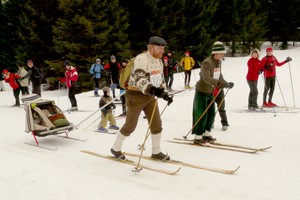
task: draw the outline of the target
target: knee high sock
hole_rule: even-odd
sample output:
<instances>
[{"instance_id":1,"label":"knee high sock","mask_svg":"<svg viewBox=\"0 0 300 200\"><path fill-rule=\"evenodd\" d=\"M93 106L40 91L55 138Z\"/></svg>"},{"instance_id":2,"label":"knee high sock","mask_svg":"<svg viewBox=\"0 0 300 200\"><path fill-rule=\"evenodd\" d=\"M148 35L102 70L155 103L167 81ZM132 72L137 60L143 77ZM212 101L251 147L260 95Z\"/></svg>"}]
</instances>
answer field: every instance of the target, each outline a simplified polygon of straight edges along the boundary
<instances>
[{"instance_id":1,"label":"knee high sock","mask_svg":"<svg viewBox=\"0 0 300 200\"><path fill-rule=\"evenodd\" d=\"M161 152L160 144L161 138L161 133L157 134L151 134L152 144L152 154L157 154Z\"/></svg>"},{"instance_id":2,"label":"knee high sock","mask_svg":"<svg viewBox=\"0 0 300 200\"><path fill-rule=\"evenodd\" d=\"M122 149L123 142L124 142L127 137L128 136L124 136L120 131L118 131L115 141L112 147L113 149L113 150L117 151L121 151Z\"/></svg>"}]
</instances>

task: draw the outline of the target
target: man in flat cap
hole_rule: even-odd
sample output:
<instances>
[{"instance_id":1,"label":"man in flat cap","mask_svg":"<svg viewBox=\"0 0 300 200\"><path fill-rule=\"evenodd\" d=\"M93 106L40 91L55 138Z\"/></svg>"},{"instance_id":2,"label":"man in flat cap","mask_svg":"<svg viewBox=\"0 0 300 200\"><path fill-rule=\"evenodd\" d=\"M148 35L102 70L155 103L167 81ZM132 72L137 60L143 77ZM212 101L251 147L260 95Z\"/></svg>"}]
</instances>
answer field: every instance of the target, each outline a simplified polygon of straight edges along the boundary
<instances>
[{"instance_id":1,"label":"man in flat cap","mask_svg":"<svg viewBox=\"0 0 300 200\"><path fill-rule=\"evenodd\" d=\"M168 155L161 152L160 144L162 129L162 123L156 97L161 98L168 102L169 106L173 100L164 89L166 89L165 80L163 76L163 64L161 60L165 47L167 43L162 37L154 36L149 38L149 44L147 45L148 51L140 54L135 58L133 68L128 83L128 88L126 92L126 98L127 110L125 123L117 134L116 139L111 149L112 154L118 159L125 159L125 155L121 152L123 143L125 140L136 128L141 111L143 111L148 121L151 133L152 145L152 158L162 160L169 160L170 158Z\"/></svg>"}]
</instances>

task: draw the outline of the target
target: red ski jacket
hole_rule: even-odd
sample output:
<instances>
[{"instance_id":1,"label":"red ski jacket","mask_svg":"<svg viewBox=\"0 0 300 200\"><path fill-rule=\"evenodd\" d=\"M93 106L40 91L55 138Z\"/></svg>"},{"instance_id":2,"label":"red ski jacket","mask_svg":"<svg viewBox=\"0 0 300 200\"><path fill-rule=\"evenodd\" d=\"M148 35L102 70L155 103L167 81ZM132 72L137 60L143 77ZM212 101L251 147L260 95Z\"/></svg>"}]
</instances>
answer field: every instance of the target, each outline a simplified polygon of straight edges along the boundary
<instances>
[{"instance_id":1,"label":"red ski jacket","mask_svg":"<svg viewBox=\"0 0 300 200\"><path fill-rule=\"evenodd\" d=\"M258 80L259 74L259 70L263 69L262 68L261 65L261 61L257 58L253 58L253 57L249 59L247 63L248 67L248 72L246 78L246 79L250 81L254 81Z\"/></svg>"},{"instance_id":2,"label":"red ski jacket","mask_svg":"<svg viewBox=\"0 0 300 200\"><path fill-rule=\"evenodd\" d=\"M15 90L20 87L19 84L18 84L16 79L22 78L20 76L12 73L11 74L10 72L9 77L5 77L5 82L8 82L12 88L14 90Z\"/></svg>"},{"instance_id":3,"label":"red ski jacket","mask_svg":"<svg viewBox=\"0 0 300 200\"><path fill-rule=\"evenodd\" d=\"M75 69L72 65L70 68L70 69L65 71L65 75L66 87L68 88L75 87L75 83L78 79L78 74L76 68Z\"/></svg>"},{"instance_id":4,"label":"red ski jacket","mask_svg":"<svg viewBox=\"0 0 300 200\"><path fill-rule=\"evenodd\" d=\"M281 66L287 62L285 61L281 62L277 62L279 61L273 56L265 56L261 61L261 66L264 72L265 79L266 78L275 77L276 75L276 68L277 66Z\"/></svg>"}]
</instances>

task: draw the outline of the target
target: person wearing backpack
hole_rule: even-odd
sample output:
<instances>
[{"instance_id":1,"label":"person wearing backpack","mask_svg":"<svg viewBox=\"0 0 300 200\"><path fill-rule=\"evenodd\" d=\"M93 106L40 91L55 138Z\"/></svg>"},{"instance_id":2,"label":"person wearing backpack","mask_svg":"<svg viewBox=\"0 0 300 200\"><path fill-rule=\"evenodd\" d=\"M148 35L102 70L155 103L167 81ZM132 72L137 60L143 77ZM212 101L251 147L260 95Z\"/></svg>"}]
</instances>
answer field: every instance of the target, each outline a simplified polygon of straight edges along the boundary
<instances>
[{"instance_id":1,"label":"person wearing backpack","mask_svg":"<svg viewBox=\"0 0 300 200\"><path fill-rule=\"evenodd\" d=\"M191 52L187 51L185 52L185 56L181 59L180 64L181 67L183 67L185 75L185 88L187 89L191 88L190 84L191 70L192 70L194 65L195 65L195 62L193 58L191 56L190 58L190 53Z\"/></svg>"},{"instance_id":2,"label":"person wearing backpack","mask_svg":"<svg viewBox=\"0 0 300 200\"><path fill-rule=\"evenodd\" d=\"M98 92L99 88L99 84L101 76L101 73L104 69L102 65L101 66L101 61L98 57L96 60L96 63L93 64L90 69L89 72L93 77L94 85L95 85L94 94L95 96L99 96Z\"/></svg>"},{"instance_id":3,"label":"person wearing backpack","mask_svg":"<svg viewBox=\"0 0 300 200\"><path fill-rule=\"evenodd\" d=\"M166 87L163 72L163 64L161 60L165 47L167 43L162 37L154 36L150 37L148 45L147 44L148 51L140 54L135 57L131 71L126 92L126 103L127 107L126 120L124 125L118 132L114 143L111 149L111 153L118 159L125 159L125 156L122 152L123 143L127 137L129 137L136 128L140 114L143 110L147 118L149 125L149 129L151 133L152 145L152 158L162 160L169 160L170 156L161 152L161 148L160 144L162 132L162 123L156 97L161 98L168 102L168 106L173 102L173 98L165 91ZM129 63L126 68L130 66Z\"/></svg>"},{"instance_id":4,"label":"person wearing backpack","mask_svg":"<svg viewBox=\"0 0 300 200\"><path fill-rule=\"evenodd\" d=\"M4 69L2 73L3 75L4 81L8 83L9 83L9 84L13 90L13 92L16 102L13 106L15 107L19 107L20 105L19 97L21 88L20 87L19 83L18 85L18 80L16 79L22 78L18 75L13 73L10 73L8 70Z\"/></svg>"},{"instance_id":5,"label":"person wearing backpack","mask_svg":"<svg viewBox=\"0 0 300 200\"><path fill-rule=\"evenodd\" d=\"M278 61L274 55L273 57L273 49L270 47L269 46L266 50L266 54L267 54L261 61L261 66L263 69L265 81L265 84L263 96L263 107L270 107L277 106L276 104L272 102L272 99L275 88L276 76L276 67L279 66L279 67L293 60L289 57L287 57L285 61L281 62ZM267 100L267 94L269 94L268 103Z\"/></svg>"}]
</instances>

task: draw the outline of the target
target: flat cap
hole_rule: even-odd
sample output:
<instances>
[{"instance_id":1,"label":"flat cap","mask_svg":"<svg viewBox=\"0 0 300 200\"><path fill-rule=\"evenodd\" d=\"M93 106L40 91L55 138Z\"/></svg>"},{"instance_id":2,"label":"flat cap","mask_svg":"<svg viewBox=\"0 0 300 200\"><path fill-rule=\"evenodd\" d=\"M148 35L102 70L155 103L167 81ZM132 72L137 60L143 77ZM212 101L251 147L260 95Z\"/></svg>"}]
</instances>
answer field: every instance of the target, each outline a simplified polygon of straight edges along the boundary
<instances>
[{"instance_id":1,"label":"flat cap","mask_svg":"<svg viewBox=\"0 0 300 200\"><path fill-rule=\"evenodd\" d=\"M149 44L157 45L162 46L166 46L167 44L167 43L163 38L156 36L152 36L154 37L150 37L149 42Z\"/></svg>"}]
</instances>

